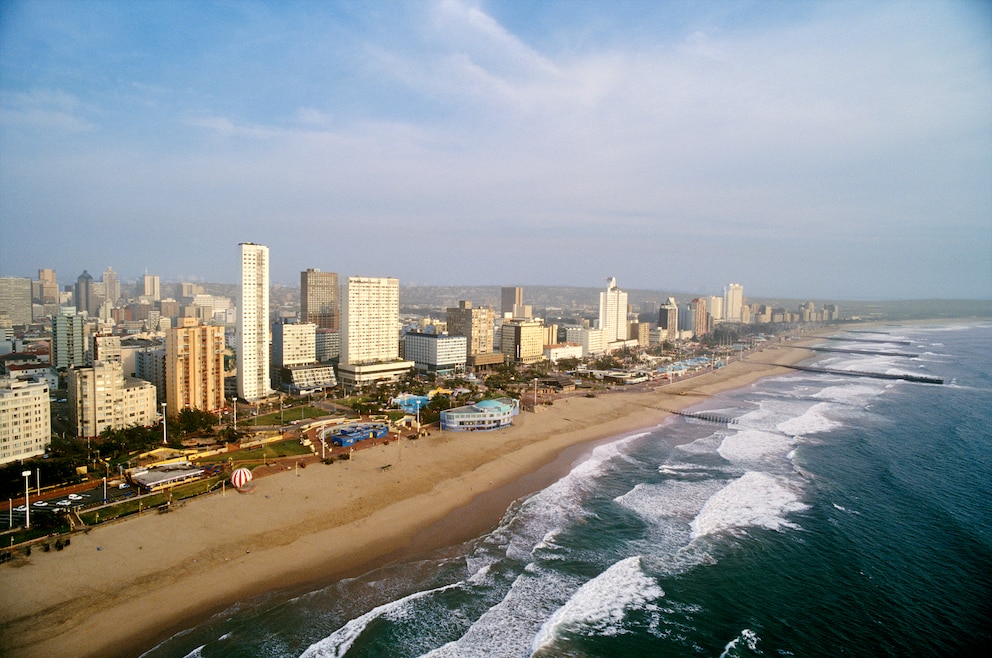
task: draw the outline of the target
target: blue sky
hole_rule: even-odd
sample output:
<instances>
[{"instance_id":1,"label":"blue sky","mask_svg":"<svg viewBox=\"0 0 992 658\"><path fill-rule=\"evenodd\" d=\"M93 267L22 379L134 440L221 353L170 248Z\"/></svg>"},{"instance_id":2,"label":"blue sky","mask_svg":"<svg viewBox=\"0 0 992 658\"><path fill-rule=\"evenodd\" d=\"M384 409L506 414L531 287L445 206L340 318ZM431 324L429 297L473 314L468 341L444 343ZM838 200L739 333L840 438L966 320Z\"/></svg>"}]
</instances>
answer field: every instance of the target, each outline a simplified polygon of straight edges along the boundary
<instances>
[{"instance_id":1,"label":"blue sky","mask_svg":"<svg viewBox=\"0 0 992 658\"><path fill-rule=\"evenodd\" d=\"M552 285L600 286L608 274L623 287L718 293L728 282L742 282L748 295L829 299L992 298L992 9L984 2L320 2L1 2L0 13L0 276L35 276L38 267L55 267L61 282L111 266L128 280L147 271L171 280L237 281L237 242L250 241L270 246L273 281L296 285L301 270L312 267L347 275L398 276L403 284Z\"/></svg>"}]
</instances>

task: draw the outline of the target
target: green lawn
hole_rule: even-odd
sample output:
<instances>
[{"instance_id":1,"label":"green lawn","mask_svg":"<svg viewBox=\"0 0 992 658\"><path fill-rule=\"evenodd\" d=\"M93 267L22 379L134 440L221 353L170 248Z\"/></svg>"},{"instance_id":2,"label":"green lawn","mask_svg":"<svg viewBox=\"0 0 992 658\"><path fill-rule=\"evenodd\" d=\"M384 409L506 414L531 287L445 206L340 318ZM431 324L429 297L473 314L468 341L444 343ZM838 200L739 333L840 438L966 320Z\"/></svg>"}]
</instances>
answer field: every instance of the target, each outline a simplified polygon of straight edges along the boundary
<instances>
[{"instance_id":1,"label":"green lawn","mask_svg":"<svg viewBox=\"0 0 992 658\"><path fill-rule=\"evenodd\" d=\"M308 406L302 407L286 408L281 411L278 410L261 416L251 417L247 419L239 419L239 425L243 427L254 425L264 426L288 424L293 421L320 417L330 415L327 411L316 407Z\"/></svg>"}]
</instances>

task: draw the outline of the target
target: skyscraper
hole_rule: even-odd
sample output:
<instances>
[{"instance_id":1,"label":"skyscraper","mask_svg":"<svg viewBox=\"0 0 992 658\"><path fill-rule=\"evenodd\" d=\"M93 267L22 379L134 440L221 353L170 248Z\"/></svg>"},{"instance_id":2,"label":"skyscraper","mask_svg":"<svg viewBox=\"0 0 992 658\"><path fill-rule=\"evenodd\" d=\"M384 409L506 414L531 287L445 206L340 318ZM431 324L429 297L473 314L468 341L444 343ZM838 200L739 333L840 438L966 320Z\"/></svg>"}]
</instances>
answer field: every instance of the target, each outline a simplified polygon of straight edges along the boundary
<instances>
[{"instance_id":1,"label":"skyscraper","mask_svg":"<svg viewBox=\"0 0 992 658\"><path fill-rule=\"evenodd\" d=\"M44 304L59 304L59 293L56 273L54 269L46 268L38 270L40 285L40 302Z\"/></svg>"},{"instance_id":2,"label":"skyscraper","mask_svg":"<svg viewBox=\"0 0 992 658\"><path fill-rule=\"evenodd\" d=\"M381 380L394 380L413 367L413 363L399 359L399 283L397 278L348 277L342 316L342 341L339 371L339 378L344 385L359 386Z\"/></svg>"},{"instance_id":3,"label":"skyscraper","mask_svg":"<svg viewBox=\"0 0 992 658\"><path fill-rule=\"evenodd\" d=\"M446 318L448 332L453 335L465 336L467 340L467 356L470 357L482 354L492 354L494 344L494 314L492 309L487 307L473 308L472 302L467 300L461 300L458 307L448 307Z\"/></svg>"},{"instance_id":4,"label":"skyscraper","mask_svg":"<svg viewBox=\"0 0 992 658\"><path fill-rule=\"evenodd\" d=\"M266 397L270 393L268 328L269 306L269 255L267 247L251 243L240 243L241 277L237 313L237 388L238 396L250 402Z\"/></svg>"},{"instance_id":5,"label":"skyscraper","mask_svg":"<svg viewBox=\"0 0 992 658\"><path fill-rule=\"evenodd\" d=\"M102 275L102 281L105 287L104 291L105 299L113 305L119 300L121 293L120 281L118 276L110 266Z\"/></svg>"},{"instance_id":6,"label":"skyscraper","mask_svg":"<svg viewBox=\"0 0 992 658\"><path fill-rule=\"evenodd\" d=\"M318 269L309 269L301 273L301 322L315 324L318 329L328 329L336 331L340 329L340 317L338 275L333 272L323 272Z\"/></svg>"},{"instance_id":7,"label":"skyscraper","mask_svg":"<svg viewBox=\"0 0 992 658\"><path fill-rule=\"evenodd\" d=\"M85 323L85 315L75 311L70 307L61 307L59 313L52 318L52 353L51 362L56 369L61 370L75 366L80 366L84 364L85 347L84 327Z\"/></svg>"},{"instance_id":8,"label":"skyscraper","mask_svg":"<svg viewBox=\"0 0 992 658\"><path fill-rule=\"evenodd\" d=\"M666 303L662 305L659 311L659 318L658 323L660 328L666 330L665 339L670 340L677 338L679 330L678 313L678 305L673 297L669 297Z\"/></svg>"},{"instance_id":9,"label":"skyscraper","mask_svg":"<svg viewBox=\"0 0 992 658\"><path fill-rule=\"evenodd\" d=\"M740 322L742 319L741 315L743 303L743 285L732 283L727 286L724 295L724 318L730 322Z\"/></svg>"},{"instance_id":10,"label":"skyscraper","mask_svg":"<svg viewBox=\"0 0 992 658\"><path fill-rule=\"evenodd\" d=\"M604 339L607 344L614 342L627 340L628 336L627 319L627 293L618 288L615 277L608 277L608 289L600 294L599 327L604 332Z\"/></svg>"},{"instance_id":11,"label":"skyscraper","mask_svg":"<svg viewBox=\"0 0 992 658\"><path fill-rule=\"evenodd\" d=\"M501 305L500 310L502 317L508 313L514 316L515 312L515 307L523 307L523 294L522 287L501 287Z\"/></svg>"},{"instance_id":12,"label":"skyscraper","mask_svg":"<svg viewBox=\"0 0 992 658\"><path fill-rule=\"evenodd\" d=\"M93 277L85 270L77 279L74 292L75 305L77 312L86 313L91 317L96 317L99 308L99 304L96 300L93 290Z\"/></svg>"}]
</instances>

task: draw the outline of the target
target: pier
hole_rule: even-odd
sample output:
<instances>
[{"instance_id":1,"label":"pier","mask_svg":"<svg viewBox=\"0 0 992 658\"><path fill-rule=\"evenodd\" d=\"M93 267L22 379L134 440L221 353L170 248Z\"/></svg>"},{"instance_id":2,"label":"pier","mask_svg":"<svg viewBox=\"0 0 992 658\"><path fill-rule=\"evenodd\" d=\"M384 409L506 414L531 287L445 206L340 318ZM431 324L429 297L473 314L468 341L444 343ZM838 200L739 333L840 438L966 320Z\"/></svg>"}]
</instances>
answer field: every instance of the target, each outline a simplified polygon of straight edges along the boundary
<instances>
[{"instance_id":1,"label":"pier","mask_svg":"<svg viewBox=\"0 0 992 658\"><path fill-rule=\"evenodd\" d=\"M825 336L824 339L827 340L847 342L880 343L888 344L907 345L911 345L912 341L902 340L888 340L878 339L860 338Z\"/></svg>"},{"instance_id":2,"label":"pier","mask_svg":"<svg viewBox=\"0 0 992 658\"><path fill-rule=\"evenodd\" d=\"M780 366L795 370L847 376L877 378L875 379L901 380L918 383L933 384L940 385L944 383L942 378L921 375L905 374L896 374L833 369L811 366L787 365Z\"/></svg>"},{"instance_id":3,"label":"pier","mask_svg":"<svg viewBox=\"0 0 992 658\"><path fill-rule=\"evenodd\" d=\"M837 348L819 347L810 347L811 350L821 352L840 353L860 355L875 355L914 358L918 358L920 354L875 350L861 350Z\"/></svg>"},{"instance_id":4,"label":"pier","mask_svg":"<svg viewBox=\"0 0 992 658\"><path fill-rule=\"evenodd\" d=\"M734 425L738 423L738 419L710 412L692 412L681 410L662 408L666 412L687 418L726 425Z\"/></svg>"}]
</instances>

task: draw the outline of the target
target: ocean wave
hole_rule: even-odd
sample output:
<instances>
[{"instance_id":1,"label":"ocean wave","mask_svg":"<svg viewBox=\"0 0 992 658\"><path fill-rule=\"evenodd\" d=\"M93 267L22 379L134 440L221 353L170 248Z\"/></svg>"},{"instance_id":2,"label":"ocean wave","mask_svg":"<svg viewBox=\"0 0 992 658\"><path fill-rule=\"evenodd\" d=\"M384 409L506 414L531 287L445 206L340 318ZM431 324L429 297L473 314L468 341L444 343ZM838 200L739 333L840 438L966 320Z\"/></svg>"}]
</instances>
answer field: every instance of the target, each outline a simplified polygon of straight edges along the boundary
<instances>
[{"instance_id":1,"label":"ocean wave","mask_svg":"<svg viewBox=\"0 0 992 658\"><path fill-rule=\"evenodd\" d=\"M745 468L766 468L779 466L794 445L794 439L789 435L758 430L742 430L725 438L718 449L720 456L737 466Z\"/></svg>"},{"instance_id":2,"label":"ocean wave","mask_svg":"<svg viewBox=\"0 0 992 658\"><path fill-rule=\"evenodd\" d=\"M775 530L800 527L786 520L785 515L807 509L793 489L780 479L762 472L750 471L712 496L705 504L699 514L691 523L693 540L722 532L732 532L750 527L758 527Z\"/></svg>"},{"instance_id":3,"label":"ocean wave","mask_svg":"<svg viewBox=\"0 0 992 658\"><path fill-rule=\"evenodd\" d=\"M404 597L379 606L360 616L351 620L327 637L313 644L302 653L300 658L339 658L345 655L350 648L372 621L381 617L392 618L402 618L409 605L413 602L434 594L463 586L460 582L428 590L419 591Z\"/></svg>"},{"instance_id":4,"label":"ocean wave","mask_svg":"<svg viewBox=\"0 0 992 658\"><path fill-rule=\"evenodd\" d=\"M744 649L751 653L760 653L757 648L758 638L757 634L749 629L743 629L739 635L725 646L724 651L720 654L720 658L730 658L739 655L739 650Z\"/></svg>"},{"instance_id":5,"label":"ocean wave","mask_svg":"<svg viewBox=\"0 0 992 658\"><path fill-rule=\"evenodd\" d=\"M664 596L664 592L654 579L646 575L641 568L641 557L635 556L617 562L601 574L583 585L544 623L532 642L531 649L535 656L554 655L553 645L563 631L604 636L616 635L623 632L623 620L628 610L646 608L654 601Z\"/></svg>"}]
</instances>

